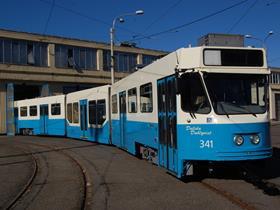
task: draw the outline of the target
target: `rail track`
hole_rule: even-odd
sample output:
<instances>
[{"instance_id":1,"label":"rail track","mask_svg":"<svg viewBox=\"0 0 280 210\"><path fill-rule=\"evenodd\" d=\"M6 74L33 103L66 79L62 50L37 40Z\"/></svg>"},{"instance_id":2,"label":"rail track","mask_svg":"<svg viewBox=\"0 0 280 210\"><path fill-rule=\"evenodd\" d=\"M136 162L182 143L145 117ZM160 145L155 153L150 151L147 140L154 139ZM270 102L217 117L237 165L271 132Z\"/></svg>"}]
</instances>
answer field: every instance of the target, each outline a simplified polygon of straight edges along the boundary
<instances>
[{"instance_id":1,"label":"rail track","mask_svg":"<svg viewBox=\"0 0 280 210\"><path fill-rule=\"evenodd\" d=\"M12 146L19 149L27 155L31 156L31 157L33 161L33 170L31 175L27 182L17 195L6 205L5 209L10 209L14 208L16 204L21 198L24 194L28 192L28 191L31 187L34 180L37 174L38 170L38 163L37 159L33 153L28 152L22 148L18 146Z\"/></svg>"},{"instance_id":2,"label":"rail track","mask_svg":"<svg viewBox=\"0 0 280 210\"><path fill-rule=\"evenodd\" d=\"M268 181L260 176L257 171L254 167L255 165L246 164L241 166L240 165L240 170L236 173L239 174L238 179L239 179L253 185L257 188L263 191L263 193L269 196L279 196L280 194L280 186L278 186L278 185ZM235 205L245 210L256 210L257 208L251 204L250 204L243 199L225 190L218 187L211 183L204 181L206 180L201 180L200 183L202 186L212 191L228 200ZM225 178L226 175L221 176Z\"/></svg>"},{"instance_id":3,"label":"rail track","mask_svg":"<svg viewBox=\"0 0 280 210\"><path fill-rule=\"evenodd\" d=\"M244 210L255 210L257 209L253 206L249 204L240 198L222 189L220 189L212 184L210 184L204 181L200 182L202 186L219 195L223 197L235 205L239 207Z\"/></svg>"},{"instance_id":4,"label":"rail track","mask_svg":"<svg viewBox=\"0 0 280 210\"><path fill-rule=\"evenodd\" d=\"M50 152L56 152L61 154L65 156L75 164L79 170L82 175L83 185L83 195L80 209L84 210L89 209L91 204L90 200L91 188L91 183L86 169L80 162L77 158L62 150L64 149L53 146L49 146L37 143L33 143L29 142L27 143L20 143L22 144L30 146L34 146L38 147L45 148ZM9 203L5 209L12 209L16 207L16 206L23 196L28 194L31 190L38 173L38 169L39 165L36 155L47 151L39 152L28 152L25 150L21 149L26 155L30 155L32 157L33 163L33 170L32 175L29 179L25 186L23 188ZM43 183L45 183L47 178L47 175L44 179ZM39 194L40 190L35 194ZM43 186L42 184L41 189Z\"/></svg>"}]
</instances>

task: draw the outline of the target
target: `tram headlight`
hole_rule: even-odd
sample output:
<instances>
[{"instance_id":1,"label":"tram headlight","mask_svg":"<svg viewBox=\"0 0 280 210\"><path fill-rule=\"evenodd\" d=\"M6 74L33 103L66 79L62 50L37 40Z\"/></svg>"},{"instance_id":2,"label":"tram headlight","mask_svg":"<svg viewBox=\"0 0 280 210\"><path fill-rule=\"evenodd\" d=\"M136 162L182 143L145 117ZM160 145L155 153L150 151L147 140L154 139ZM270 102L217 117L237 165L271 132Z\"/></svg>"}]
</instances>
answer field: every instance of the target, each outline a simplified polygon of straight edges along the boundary
<instances>
[{"instance_id":1,"label":"tram headlight","mask_svg":"<svg viewBox=\"0 0 280 210\"><path fill-rule=\"evenodd\" d=\"M242 136L241 135L237 135L235 136L234 137L234 141L237 146L239 146L243 144L244 140Z\"/></svg>"},{"instance_id":2,"label":"tram headlight","mask_svg":"<svg viewBox=\"0 0 280 210\"><path fill-rule=\"evenodd\" d=\"M250 137L251 143L255 145L259 144L260 140L260 137L257 135L251 135Z\"/></svg>"}]
</instances>

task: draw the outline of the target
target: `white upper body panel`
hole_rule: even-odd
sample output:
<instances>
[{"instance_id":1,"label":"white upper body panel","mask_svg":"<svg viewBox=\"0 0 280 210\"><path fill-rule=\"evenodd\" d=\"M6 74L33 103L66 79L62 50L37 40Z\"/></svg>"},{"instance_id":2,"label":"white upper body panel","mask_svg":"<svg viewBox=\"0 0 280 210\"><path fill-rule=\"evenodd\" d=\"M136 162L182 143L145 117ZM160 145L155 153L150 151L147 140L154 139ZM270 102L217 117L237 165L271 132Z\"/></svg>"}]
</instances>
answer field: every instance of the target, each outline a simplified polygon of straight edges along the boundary
<instances>
[{"instance_id":1,"label":"white upper body panel","mask_svg":"<svg viewBox=\"0 0 280 210\"><path fill-rule=\"evenodd\" d=\"M106 85L104 86L92 88L87 89L71 93L67 94L66 97L66 102L69 103L73 102L77 102L80 100L86 99L91 100L107 99L108 97L108 93L110 85Z\"/></svg>"},{"instance_id":2,"label":"white upper body panel","mask_svg":"<svg viewBox=\"0 0 280 210\"><path fill-rule=\"evenodd\" d=\"M65 101L65 95L56 95L58 96L53 96L30 99L20 100L14 102L14 107L17 107L19 111L19 117L18 115L19 120L31 120L40 119L40 105L48 104L48 107L49 119L58 119L65 118L65 105L64 107ZM52 115L52 105L54 105L55 104L60 104L60 114L58 115ZM30 106L36 106L37 108L37 115L35 116L30 116ZM21 108L22 107L27 107L27 116L21 116L20 112Z\"/></svg>"}]
</instances>

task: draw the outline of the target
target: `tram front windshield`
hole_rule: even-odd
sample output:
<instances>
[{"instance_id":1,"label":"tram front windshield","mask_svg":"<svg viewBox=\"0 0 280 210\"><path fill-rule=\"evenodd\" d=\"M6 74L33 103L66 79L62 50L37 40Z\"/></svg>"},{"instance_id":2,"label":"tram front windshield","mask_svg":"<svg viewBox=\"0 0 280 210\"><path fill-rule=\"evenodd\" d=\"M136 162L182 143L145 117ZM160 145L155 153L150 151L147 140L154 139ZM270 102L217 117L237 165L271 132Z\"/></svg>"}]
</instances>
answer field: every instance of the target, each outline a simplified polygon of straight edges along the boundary
<instances>
[{"instance_id":1,"label":"tram front windshield","mask_svg":"<svg viewBox=\"0 0 280 210\"><path fill-rule=\"evenodd\" d=\"M204 80L214 109L216 113L221 115L236 114L258 114L265 113L266 109L266 75L232 74L218 74L210 73L204 75Z\"/></svg>"}]
</instances>

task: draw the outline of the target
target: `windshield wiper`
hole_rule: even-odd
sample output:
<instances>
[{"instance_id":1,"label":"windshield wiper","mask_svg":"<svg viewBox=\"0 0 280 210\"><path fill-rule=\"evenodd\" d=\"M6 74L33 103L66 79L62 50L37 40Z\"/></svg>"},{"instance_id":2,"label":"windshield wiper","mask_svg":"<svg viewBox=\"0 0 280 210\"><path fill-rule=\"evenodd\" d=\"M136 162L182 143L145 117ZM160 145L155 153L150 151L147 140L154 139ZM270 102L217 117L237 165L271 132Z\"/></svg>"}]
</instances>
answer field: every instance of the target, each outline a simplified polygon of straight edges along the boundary
<instances>
[{"instance_id":1,"label":"windshield wiper","mask_svg":"<svg viewBox=\"0 0 280 210\"><path fill-rule=\"evenodd\" d=\"M217 101L217 106L219 104L223 111L224 113L227 117L228 118L230 118L228 113L226 112L223 102L219 102L219 103Z\"/></svg>"},{"instance_id":2,"label":"windshield wiper","mask_svg":"<svg viewBox=\"0 0 280 210\"><path fill-rule=\"evenodd\" d=\"M245 107L243 107L246 111L248 111L249 114L252 114L252 115L257 118L257 115L251 111L251 109L249 109L248 107L246 108ZM248 109L247 108L248 108Z\"/></svg>"},{"instance_id":3,"label":"windshield wiper","mask_svg":"<svg viewBox=\"0 0 280 210\"><path fill-rule=\"evenodd\" d=\"M249 109L246 109L248 108L232 103L228 103L231 105L242 109L247 111L248 114L252 114L253 116L257 118L257 115L254 113Z\"/></svg>"}]
</instances>

